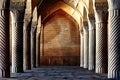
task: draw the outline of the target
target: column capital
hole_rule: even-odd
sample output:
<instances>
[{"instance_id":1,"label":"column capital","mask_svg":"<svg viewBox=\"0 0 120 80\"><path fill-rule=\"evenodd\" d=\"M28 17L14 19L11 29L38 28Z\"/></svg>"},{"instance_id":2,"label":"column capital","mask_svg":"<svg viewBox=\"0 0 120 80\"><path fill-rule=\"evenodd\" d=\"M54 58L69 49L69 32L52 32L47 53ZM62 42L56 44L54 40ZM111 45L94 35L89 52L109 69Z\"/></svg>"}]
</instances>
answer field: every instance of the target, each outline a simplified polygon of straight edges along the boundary
<instances>
[{"instance_id":1,"label":"column capital","mask_svg":"<svg viewBox=\"0 0 120 80\"><path fill-rule=\"evenodd\" d=\"M81 29L80 32L80 34L83 34L83 29Z\"/></svg>"},{"instance_id":2,"label":"column capital","mask_svg":"<svg viewBox=\"0 0 120 80\"><path fill-rule=\"evenodd\" d=\"M88 21L83 21L83 31L84 29L87 33L88 31Z\"/></svg>"},{"instance_id":3,"label":"column capital","mask_svg":"<svg viewBox=\"0 0 120 80\"><path fill-rule=\"evenodd\" d=\"M94 5L94 9L95 11L99 11L108 10L108 3L106 2L100 2L102 3L98 2L95 2Z\"/></svg>"},{"instance_id":4,"label":"column capital","mask_svg":"<svg viewBox=\"0 0 120 80\"><path fill-rule=\"evenodd\" d=\"M36 27L37 26L37 22L32 22L32 27Z\"/></svg>"},{"instance_id":5,"label":"column capital","mask_svg":"<svg viewBox=\"0 0 120 80\"><path fill-rule=\"evenodd\" d=\"M120 9L120 0L106 0L108 1L109 9L110 10Z\"/></svg>"},{"instance_id":6,"label":"column capital","mask_svg":"<svg viewBox=\"0 0 120 80\"><path fill-rule=\"evenodd\" d=\"M31 22L27 21L24 21L24 23L23 30L26 31L28 30L28 24Z\"/></svg>"},{"instance_id":7,"label":"column capital","mask_svg":"<svg viewBox=\"0 0 120 80\"><path fill-rule=\"evenodd\" d=\"M9 4L10 0L0 0L0 10L8 9L9 8Z\"/></svg>"},{"instance_id":8,"label":"column capital","mask_svg":"<svg viewBox=\"0 0 120 80\"><path fill-rule=\"evenodd\" d=\"M31 25L31 20L29 21L30 20L25 20L24 18L24 24L23 29L26 33L26 31L30 31Z\"/></svg>"},{"instance_id":9,"label":"column capital","mask_svg":"<svg viewBox=\"0 0 120 80\"><path fill-rule=\"evenodd\" d=\"M88 19L91 21L95 21L95 15L93 14L88 14Z\"/></svg>"},{"instance_id":10,"label":"column capital","mask_svg":"<svg viewBox=\"0 0 120 80\"><path fill-rule=\"evenodd\" d=\"M88 26L88 21L83 21L83 26Z\"/></svg>"},{"instance_id":11,"label":"column capital","mask_svg":"<svg viewBox=\"0 0 120 80\"><path fill-rule=\"evenodd\" d=\"M97 23L106 23L106 22L108 18L108 3L106 2L102 3L95 3L95 9L94 7L95 13L96 24Z\"/></svg>"},{"instance_id":12,"label":"column capital","mask_svg":"<svg viewBox=\"0 0 120 80\"><path fill-rule=\"evenodd\" d=\"M25 21L30 22L32 19L32 15L30 14L25 14L24 18L24 22L27 22Z\"/></svg>"},{"instance_id":13,"label":"column capital","mask_svg":"<svg viewBox=\"0 0 120 80\"><path fill-rule=\"evenodd\" d=\"M95 15L93 14L88 14L88 18L89 30L94 30L95 28Z\"/></svg>"},{"instance_id":14,"label":"column capital","mask_svg":"<svg viewBox=\"0 0 120 80\"><path fill-rule=\"evenodd\" d=\"M25 2L10 2L10 10L14 10L15 9L20 10L20 11L25 9L26 5Z\"/></svg>"},{"instance_id":15,"label":"column capital","mask_svg":"<svg viewBox=\"0 0 120 80\"><path fill-rule=\"evenodd\" d=\"M37 22L32 22L31 31L34 33L36 31L37 27Z\"/></svg>"},{"instance_id":16,"label":"column capital","mask_svg":"<svg viewBox=\"0 0 120 80\"><path fill-rule=\"evenodd\" d=\"M16 22L23 22L25 10L25 3L21 2L11 2L10 5L10 9L13 14L14 20Z\"/></svg>"}]
</instances>

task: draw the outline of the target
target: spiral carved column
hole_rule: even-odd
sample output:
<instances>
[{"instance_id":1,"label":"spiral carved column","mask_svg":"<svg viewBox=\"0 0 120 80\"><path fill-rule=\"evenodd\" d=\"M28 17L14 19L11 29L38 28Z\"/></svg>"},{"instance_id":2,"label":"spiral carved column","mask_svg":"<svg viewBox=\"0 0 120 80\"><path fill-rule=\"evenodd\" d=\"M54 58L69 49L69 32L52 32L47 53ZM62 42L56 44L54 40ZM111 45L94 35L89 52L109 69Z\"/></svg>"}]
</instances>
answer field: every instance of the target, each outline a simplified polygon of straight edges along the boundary
<instances>
[{"instance_id":1,"label":"spiral carved column","mask_svg":"<svg viewBox=\"0 0 120 80\"><path fill-rule=\"evenodd\" d=\"M11 3L11 9L13 21L12 24L12 72L15 73L19 72L23 72L23 25L24 11L24 2L23 4L21 3L16 2L18 3ZM14 7L16 6L19 6L19 8Z\"/></svg>"},{"instance_id":2,"label":"spiral carved column","mask_svg":"<svg viewBox=\"0 0 120 80\"><path fill-rule=\"evenodd\" d=\"M40 27L37 27L36 36L36 67L39 67L40 65Z\"/></svg>"},{"instance_id":3,"label":"spiral carved column","mask_svg":"<svg viewBox=\"0 0 120 80\"><path fill-rule=\"evenodd\" d=\"M106 73L107 71L107 24L108 16L107 7L107 3L96 3L95 5L96 7L95 12L96 26L96 70L95 68L96 73Z\"/></svg>"},{"instance_id":4,"label":"spiral carved column","mask_svg":"<svg viewBox=\"0 0 120 80\"><path fill-rule=\"evenodd\" d=\"M83 67L84 65L84 37L83 30L80 31L81 41L81 47L80 60L80 67Z\"/></svg>"},{"instance_id":5,"label":"spiral carved column","mask_svg":"<svg viewBox=\"0 0 120 80\"><path fill-rule=\"evenodd\" d=\"M30 51L30 30L31 22L27 21L24 21L24 25L23 29L24 27L23 32L24 30L23 35L24 40L23 38L24 41L23 42L23 64L24 70L30 70L31 68L31 64L30 60L31 62Z\"/></svg>"},{"instance_id":6,"label":"spiral carved column","mask_svg":"<svg viewBox=\"0 0 120 80\"><path fill-rule=\"evenodd\" d=\"M88 68L88 58L89 46L89 37L88 26L88 22L83 22L84 29L83 27L84 31L84 66L82 67L87 68Z\"/></svg>"},{"instance_id":7,"label":"spiral carved column","mask_svg":"<svg viewBox=\"0 0 120 80\"><path fill-rule=\"evenodd\" d=\"M6 77L10 77L10 62L9 64L10 59L9 54L10 56L9 51L9 10L7 9L3 9L3 5L0 5L0 77L5 78ZM5 1L0 1L0 3L4 4L9 5L9 1L10 0L7 1L3 2ZM5 5L4 8L6 8ZM6 4L7 2L8 4Z\"/></svg>"},{"instance_id":8,"label":"spiral carved column","mask_svg":"<svg viewBox=\"0 0 120 80\"><path fill-rule=\"evenodd\" d=\"M109 36L109 42L108 46L109 44L108 51L108 78L115 78L115 80L119 80L120 78L120 0L108 0L109 6L109 19L110 23L109 21L110 24L109 29L110 27L109 31L110 29L109 33L110 31Z\"/></svg>"},{"instance_id":9,"label":"spiral carved column","mask_svg":"<svg viewBox=\"0 0 120 80\"><path fill-rule=\"evenodd\" d=\"M89 63L88 69L90 70L94 70L95 68L95 19L93 14L89 14L88 18L89 16L89 56L88 65Z\"/></svg>"},{"instance_id":10,"label":"spiral carved column","mask_svg":"<svg viewBox=\"0 0 120 80\"><path fill-rule=\"evenodd\" d=\"M31 68L35 68L36 66L36 29L37 23L33 22L32 24L31 31Z\"/></svg>"}]
</instances>

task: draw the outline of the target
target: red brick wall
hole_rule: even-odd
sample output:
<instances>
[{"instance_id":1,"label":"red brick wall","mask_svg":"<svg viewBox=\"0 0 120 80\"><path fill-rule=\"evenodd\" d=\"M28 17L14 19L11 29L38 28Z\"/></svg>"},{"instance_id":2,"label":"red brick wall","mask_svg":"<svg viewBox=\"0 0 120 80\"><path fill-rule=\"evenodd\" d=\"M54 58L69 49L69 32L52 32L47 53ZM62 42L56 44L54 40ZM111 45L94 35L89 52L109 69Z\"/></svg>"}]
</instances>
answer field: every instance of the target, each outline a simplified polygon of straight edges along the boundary
<instances>
[{"instance_id":1,"label":"red brick wall","mask_svg":"<svg viewBox=\"0 0 120 80\"><path fill-rule=\"evenodd\" d=\"M79 32L77 23L75 22L73 18L64 12L62 11L58 11L52 15L48 19L45 23L44 26L44 30L42 35L43 35L41 42L41 60L40 58L41 65L48 65L53 66L51 65L55 66L54 65L58 66L59 64L59 66L64 65L68 66L71 65L73 66L78 65L79 67L80 49L80 45Z\"/></svg>"}]
</instances>

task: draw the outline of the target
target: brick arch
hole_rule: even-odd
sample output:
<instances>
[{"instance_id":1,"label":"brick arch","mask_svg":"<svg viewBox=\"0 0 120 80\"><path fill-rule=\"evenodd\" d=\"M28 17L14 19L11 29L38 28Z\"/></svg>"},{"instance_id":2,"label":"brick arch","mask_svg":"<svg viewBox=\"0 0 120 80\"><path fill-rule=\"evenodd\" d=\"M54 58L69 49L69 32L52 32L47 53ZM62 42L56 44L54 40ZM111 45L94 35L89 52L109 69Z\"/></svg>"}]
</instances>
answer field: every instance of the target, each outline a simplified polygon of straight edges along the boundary
<instances>
[{"instance_id":1,"label":"brick arch","mask_svg":"<svg viewBox=\"0 0 120 80\"><path fill-rule=\"evenodd\" d=\"M75 22L76 24L77 22L77 26L78 25L77 21L70 15L65 11L63 9L59 9L55 11L44 19L42 22L44 25L50 18L51 20L52 16L57 15L55 14L62 13L59 15L63 16L67 16L66 15L71 17L71 19L72 17Z\"/></svg>"},{"instance_id":2,"label":"brick arch","mask_svg":"<svg viewBox=\"0 0 120 80\"><path fill-rule=\"evenodd\" d=\"M56 11L56 10L61 9L63 10L76 19L76 20L79 24L79 19L78 21L76 17L74 17L73 13L76 11L78 14L75 15L81 16L81 13L80 12L75 10L74 8L62 1L56 1L58 2L54 2L51 6L51 4L49 4L50 6L45 5L47 6L45 6L44 2L42 3L38 10L39 15L41 15L42 22L50 15ZM45 9L42 8L43 6L44 8Z\"/></svg>"},{"instance_id":3,"label":"brick arch","mask_svg":"<svg viewBox=\"0 0 120 80\"><path fill-rule=\"evenodd\" d=\"M79 54L80 50L78 49L80 49L79 45L80 45L79 33L78 24L73 18L64 11L60 9L59 9L50 16L45 20L43 25L44 27L43 33L41 38L42 38L41 43L41 51L40 49L41 53L40 52L41 56L41 65L50 65L55 66L53 65L61 66L59 65L63 66L62 65L68 66L72 65L75 66L79 66L79 60L80 62L79 58L80 56Z\"/></svg>"}]
</instances>

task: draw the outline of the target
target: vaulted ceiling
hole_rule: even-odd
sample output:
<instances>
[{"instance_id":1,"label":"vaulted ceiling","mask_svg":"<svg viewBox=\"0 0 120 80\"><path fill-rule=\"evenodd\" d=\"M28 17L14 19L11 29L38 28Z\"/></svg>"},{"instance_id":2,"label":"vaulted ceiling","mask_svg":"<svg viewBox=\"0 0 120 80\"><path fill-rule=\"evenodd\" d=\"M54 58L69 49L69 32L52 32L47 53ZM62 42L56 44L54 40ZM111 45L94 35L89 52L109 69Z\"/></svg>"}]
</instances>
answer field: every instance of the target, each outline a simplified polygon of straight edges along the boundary
<instances>
[{"instance_id":1,"label":"vaulted ceiling","mask_svg":"<svg viewBox=\"0 0 120 80\"><path fill-rule=\"evenodd\" d=\"M38 20L39 16L41 16L42 22L53 13L58 10L61 9L67 13L75 19L78 23L79 25L81 21L87 21L87 18L88 14L93 14L94 16L94 3L108 2L106 1L108 0L11 0L11 2L25 2L26 4L25 14L25 18L28 18L32 16L33 17L33 21Z\"/></svg>"}]
</instances>

